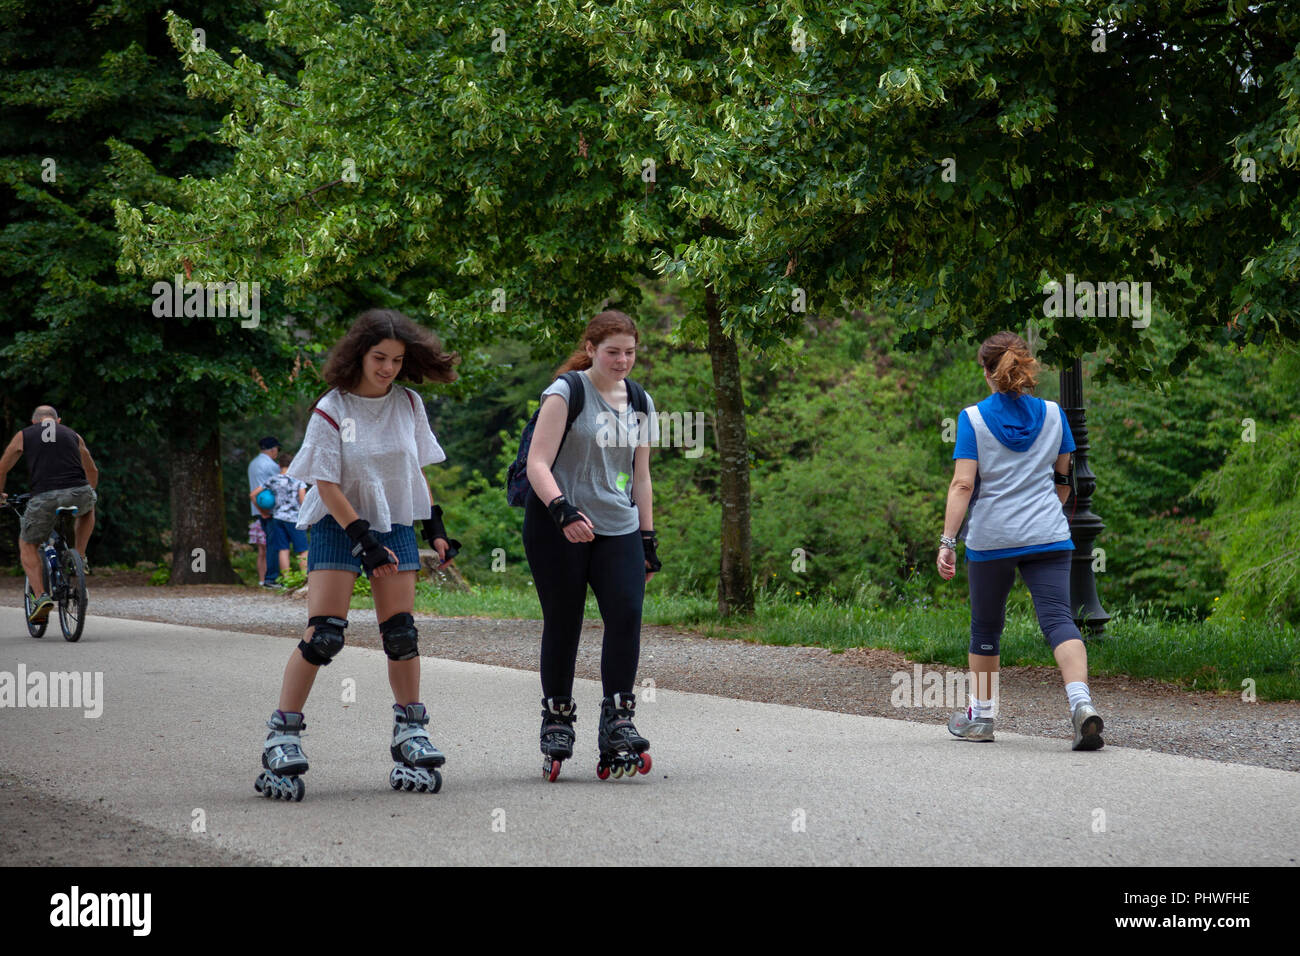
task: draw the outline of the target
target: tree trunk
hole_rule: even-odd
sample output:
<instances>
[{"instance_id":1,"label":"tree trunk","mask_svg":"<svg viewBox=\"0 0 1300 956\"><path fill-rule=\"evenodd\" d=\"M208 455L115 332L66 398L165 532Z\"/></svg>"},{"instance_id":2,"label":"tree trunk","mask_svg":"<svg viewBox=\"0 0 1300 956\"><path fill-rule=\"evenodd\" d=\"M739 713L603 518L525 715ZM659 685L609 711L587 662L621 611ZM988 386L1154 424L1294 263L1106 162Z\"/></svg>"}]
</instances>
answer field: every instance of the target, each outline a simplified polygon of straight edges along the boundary
<instances>
[{"instance_id":1,"label":"tree trunk","mask_svg":"<svg viewBox=\"0 0 1300 956\"><path fill-rule=\"evenodd\" d=\"M179 399L168 422L168 437L172 559L171 564L171 584L239 584L239 579L231 565L225 523L225 510L216 403L203 399L199 410L183 407Z\"/></svg>"},{"instance_id":2,"label":"tree trunk","mask_svg":"<svg viewBox=\"0 0 1300 956\"><path fill-rule=\"evenodd\" d=\"M721 547L718 599L719 612L725 616L740 613L752 613L754 606L751 548L749 452L738 351L735 341L723 332L716 293L711 284L705 287L705 308L708 327L708 345L713 375L716 404L716 432L720 459Z\"/></svg>"}]
</instances>

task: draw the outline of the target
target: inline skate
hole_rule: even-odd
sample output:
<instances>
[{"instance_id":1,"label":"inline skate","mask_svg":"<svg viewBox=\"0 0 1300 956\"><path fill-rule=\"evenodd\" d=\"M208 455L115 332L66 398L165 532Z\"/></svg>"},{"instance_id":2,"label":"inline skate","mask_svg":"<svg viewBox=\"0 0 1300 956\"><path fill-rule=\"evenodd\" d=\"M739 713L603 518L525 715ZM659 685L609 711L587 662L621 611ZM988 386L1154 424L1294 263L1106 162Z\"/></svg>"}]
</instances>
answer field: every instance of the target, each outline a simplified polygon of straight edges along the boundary
<instances>
[{"instance_id":1,"label":"inline skate","mask_svg":"<svg viewBox=\"0 0 1300 956\"><path fill-rule=\"evenodd\" d=\"M270 799L301 801L305 793L305 785L300 776L307 770L309 765L300 745L301 734L305 727L304 715L299 712L286 712L276 709L267 723L270 732L265 741L262 762L264 770L258 777L254 785L257 792Z\"/></svg>"},{"instance_id":2,"label":"inline skate","mask_svg":"<svg viewBox=\"0 0 1300 956\"><path fill-rule=\"evenodd\" d=\"M425 728L430 719L423 704L418 702L405 705L393 704L394 726L390 752L394 763L389 779L392 789L422 792L439 793L442 783L442 776L438 770L445 762L445 756L435 748L428 738Z\"/></svg>"},{"instance_id":3,"label":"inline skate","mask_svg":"<svg viewBox=\"0 0 1300 956\"><path fill-rule=\"evenodd\" d=\"M543 699L542 719L540 745L543 756L543 776L552 783L558 778L562 761L572 757L575 738L573 725L576 720L576 705L572 697L556 697Z\"/></svg>"},{"instance_id":4,"label":"inline skate","mask_svg":"<svg viewBox=\"0 0 1300 956\"><path fill-rule=\"evenodd\" d=\"M598 738L599 757L597 769L598 778L605 781L612 773L614 777L631 776L638 772L645 774L649 772L652 766L648 740L639 735L632 721L635 708L635 694L615 694L613 698L602 699Z\"/></svg>"}]
</instances>

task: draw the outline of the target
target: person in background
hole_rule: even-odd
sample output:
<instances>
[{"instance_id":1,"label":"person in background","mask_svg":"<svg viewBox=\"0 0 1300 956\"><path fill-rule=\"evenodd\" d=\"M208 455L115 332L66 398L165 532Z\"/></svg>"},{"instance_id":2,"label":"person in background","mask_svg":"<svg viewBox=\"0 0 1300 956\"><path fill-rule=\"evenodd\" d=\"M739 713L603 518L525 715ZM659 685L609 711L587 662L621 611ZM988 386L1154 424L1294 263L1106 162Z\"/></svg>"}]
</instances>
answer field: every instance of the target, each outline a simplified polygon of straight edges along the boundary
<instances>
[{"instance_id":1,"label":"person in background","mask_svg":"<svg viewBox=\"0 0 1300 956\"><path fill-rule=\"evenodd\" d=\"M280 473L266 480L266 484L249 493L255 499L262 490L270 490L275 497L275 504L269 524L265 585L269 587L276 584L275 568L281 573L287 572L290 565L290 548L298 554L300 568L305 575L307 568L307 537L304 531L296 527L300 508L309 488L305 483L286 474L294 455L282 452L278 457Z\"/></svg>"},{"instance_id":2,"label":"person in background","mask_svg":"<svg viewBox=\"0 0 1300 956\"><path fill-rule=\"evenodd\" d=\"M267 436L258 441L260 452L250 463L247 470L248 486L250 492L265 485L267 479L280 472L276 460L279 453L279 442L275 437ZM258 548L257 569L257 581L265 582L267 566L267 543L271 511L259 508L255 501L249 500L253 521L250 525L250 544L256 544ZM256 498L251 493L249 499ZM253 524L258 526L255 532Z\"/></svg>"},{"instance_id":3,"label":"person in background","mask_svg":"<svg viewBox=\"0 0 1300 956\"><path fill-rule=\"evenodd\" d=\"M78 433L63 425L57 411L49 405L41 405L34 410L30 425L16 433L0 457L0 502L6 498L3 489L6 478L21 456L26 457L32 497L24 513L20 528L19 547L22 566L33 589L43 580L41 546L53 529L57 507L75 506L78 510L74 528L76 550L84 557L95 523L96 486L99 480L99 472L85 442ZM38 595L29 618L30 623L42 623L47 619L53 603L49 595L43 592Z\"/></svg>"}]
</instances>

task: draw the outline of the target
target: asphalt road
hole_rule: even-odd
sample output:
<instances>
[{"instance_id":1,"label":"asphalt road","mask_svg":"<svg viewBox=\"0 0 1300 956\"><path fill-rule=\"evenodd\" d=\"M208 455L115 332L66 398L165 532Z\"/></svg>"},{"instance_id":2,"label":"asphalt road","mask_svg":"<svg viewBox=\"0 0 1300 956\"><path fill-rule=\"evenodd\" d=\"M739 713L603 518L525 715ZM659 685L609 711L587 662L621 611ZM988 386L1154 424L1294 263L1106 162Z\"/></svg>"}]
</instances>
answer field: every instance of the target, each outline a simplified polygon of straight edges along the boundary
<instances>
[{"instance_id":1,"label":"asphalt road","mask_svg":"<svg viewBox=\"0 0 1300 956\"><path fill-rule=\"evenodd\" d=\"M277 638L122 619L92 618L80 644L64 643L53 620L44 640L30 639L17 609L0 608L0 769L38 791L125 817L145 828L272 863L325 865L592 864L1187 865L1295 865L1300 856L1300 774L1114 747L1073 754L1062 741L1000 733L995 744L969 744L924 724L661 690L638 707L637 726L652 743L653 771L633 779L598 781L594 772L599 686L579 680L578 750L555 785L543 782L537 742L540 689L534 672L423 657L423 697L432 714L431 737L448 758L441 794L394 793L388 786L391 701L382 652L350 646L322 672L306 709L307 795L301 804L268 801L253 791L265 727L292 644ZM102 699L73 706L16 707L9 696L21 668L29 675L75 671L102 675Z\"/></svg>"}]
</instances>

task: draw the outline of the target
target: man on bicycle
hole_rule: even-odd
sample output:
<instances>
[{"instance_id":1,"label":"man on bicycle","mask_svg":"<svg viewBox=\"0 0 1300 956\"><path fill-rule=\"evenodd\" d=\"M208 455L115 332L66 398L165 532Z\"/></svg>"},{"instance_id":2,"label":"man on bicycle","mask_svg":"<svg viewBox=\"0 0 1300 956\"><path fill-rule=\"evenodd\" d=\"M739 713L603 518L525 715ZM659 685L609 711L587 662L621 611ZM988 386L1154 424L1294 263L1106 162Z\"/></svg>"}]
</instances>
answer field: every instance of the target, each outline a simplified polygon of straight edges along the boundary
<instances>
[{"instance_id":1,"label":"man on bicycle","mask_svg":"<svg viewBox=\"0 0 1300 956\"><path fill-rule=\"evenodd\" d=\"M32 497L22 518L19 543L21 563L33 590L43 581L41 547L53 528L57 507L75 506L78 510L75 526L75 548L84 557L94 525L95 486L99 479L98 470L85 443L75 431L62 425L55 408L42 404L33 411L32 424L16 433L0 457L0 503L5 499L4 484L9 472L25 453ZM30 623L41 623L47 619L54 602L43 591L36 601L29 619Z\"/></svg>"}]
</instances>

